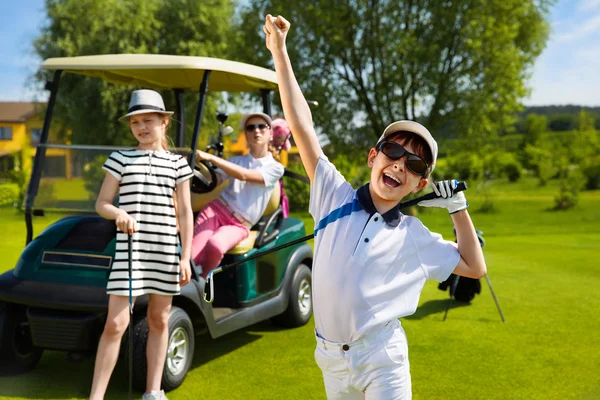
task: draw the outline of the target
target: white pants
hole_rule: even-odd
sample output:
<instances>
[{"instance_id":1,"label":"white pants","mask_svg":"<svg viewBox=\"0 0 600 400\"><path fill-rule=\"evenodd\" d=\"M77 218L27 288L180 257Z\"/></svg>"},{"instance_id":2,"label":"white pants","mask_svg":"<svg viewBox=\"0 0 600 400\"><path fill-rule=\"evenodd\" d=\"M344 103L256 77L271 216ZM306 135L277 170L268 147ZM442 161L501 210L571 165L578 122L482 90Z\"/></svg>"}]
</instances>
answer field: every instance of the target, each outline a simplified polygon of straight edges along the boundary
<instances>
[{"instance_id":1,"label":"white pants","mask_svg":"<svg viewBox=\"0 0 600 400\"><path fill-rule=\"evenodd\" d=\"M401 400L408 400L412 398L406 335L398 320L392 320L379 329L366 335L359 340L348 344L331 342L322 338L317 335L317 344L315 352L315 360L322 371L328 400L338 399Z\"/></svg>"}]
</instances>

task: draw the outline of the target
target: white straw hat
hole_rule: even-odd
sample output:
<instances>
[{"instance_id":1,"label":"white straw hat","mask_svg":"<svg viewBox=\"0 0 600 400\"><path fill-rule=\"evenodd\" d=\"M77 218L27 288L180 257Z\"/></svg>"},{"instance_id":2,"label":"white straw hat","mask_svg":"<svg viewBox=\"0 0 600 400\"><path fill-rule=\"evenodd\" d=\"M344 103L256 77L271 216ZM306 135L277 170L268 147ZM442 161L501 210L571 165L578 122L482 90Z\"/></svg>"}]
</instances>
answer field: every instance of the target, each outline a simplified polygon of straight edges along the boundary
<instances>
[{"instance_id":1,"label":"white straw hat","mask_svg":"<svg viewBox=\"0 0 600 400\"><path fill-rule=\"evenodd\" d=\"M250 113L252 114L248 114L244 115L241 121L241 129L244 130L246 126L249 119L253 117L260 117L266 121L269 126L270 127L271 127L272 121L271 117L264 113Z\"/></svg>"},{"instance_id":2,"label":"white straw hat","mask_svg":"<svg viewBox=\"0 0 600 400\"><path fill-rule=\"evenodd\" d=\"M173 112L165 110L164 102L160 94L154 90L143 89L137 90L132 93L128 109L128 113L119 118L120 121L133 115L147 113L159 113L165 115L172 115Z\"/></svg>"},{"instance_id":3,"label":"white straw hat","mask_svg":"<svg viewBox=\"0 0 600 400\"><path fill-rule=\"evenodd\" d=\"M380 137L377 143L378 144L388 136L399 131L406 131L414 133L423 138L429 147L432 155L432 160L430 172L434 169L438 153L438 145L429 131L422 125L416 122L408 120L400 120L393 123L386 127L383 133Z\"/></svg>"}]
</instances>

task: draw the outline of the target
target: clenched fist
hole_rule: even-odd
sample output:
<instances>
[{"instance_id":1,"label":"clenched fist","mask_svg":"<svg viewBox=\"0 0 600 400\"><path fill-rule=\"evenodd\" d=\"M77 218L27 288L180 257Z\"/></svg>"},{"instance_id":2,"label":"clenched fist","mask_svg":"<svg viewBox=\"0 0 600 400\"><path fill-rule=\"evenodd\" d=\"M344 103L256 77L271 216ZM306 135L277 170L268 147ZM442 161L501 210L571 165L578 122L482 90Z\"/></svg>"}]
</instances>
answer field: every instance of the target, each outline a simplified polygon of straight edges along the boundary
<instances>
[{"instance_id":1,"label":"clenched fist","mask_svg":"<svg viewBox=\"0 0 600 400\"><path fill-rule=\"evenodd\" d=\"M285 18L281 16L274 17L269 14L265 18L265 25L263 26L263 30L266 36L266 45L268 49L272 52L280 50L285 48L285 42L287 34L290 28L290 23Z\"/></svg>"}]
</instances>

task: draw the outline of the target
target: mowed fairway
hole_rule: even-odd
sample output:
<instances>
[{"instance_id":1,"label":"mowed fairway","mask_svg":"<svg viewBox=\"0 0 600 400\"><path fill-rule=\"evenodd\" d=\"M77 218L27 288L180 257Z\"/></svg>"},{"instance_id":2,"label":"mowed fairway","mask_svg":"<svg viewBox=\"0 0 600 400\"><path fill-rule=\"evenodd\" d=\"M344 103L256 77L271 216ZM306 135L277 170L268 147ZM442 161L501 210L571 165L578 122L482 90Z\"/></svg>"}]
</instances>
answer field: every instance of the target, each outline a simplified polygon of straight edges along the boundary
<instances>
[{"instance_id":1,"label":"mowed fairway","mask_svg":"<svg viewBox=\"0 0 600 400\"><path fill-rule=\"evenodd\" d=\"M507 321L502 323L485 280L481 279L482 293L469 305L454 304L446 321L442 321L448 294L437 289L437 282L428 282L421 296L419 309L416 314L402 320L408 336L414 399L600 399L600 255L600 192L582 192L577 209L564 212L550 211L557 188L554 182L540 189L532 178L521 182L503 187L499 182L492 188L497 212L485 214L475 212L482 201L474 187L467 192L471 214L477 228L484 231L487 243L484 249L490 278ZM205 334L197 339L193 368L182 386L169 394L169 399L325 399L320 372L313 361L314 340L312 320L307 326L293 330L279 330L267 321L213 341ZM46 352L35 370L21 376L0 378L0 399L85 399L89 392L93 367L93 358L77 363L66 361L63 352ZM12 268L24 244L25 228L22 214L17 214L11 209L0 209L0 244L3 255L0 272ZM452 225L444 210L428 210L419 216L430 229L452 239ZM127 365L120 360L110 385L106 399L127 399ZM36 218L36 234L56 217ZM309 215L303 214L307 222L312 224Z\"/></svg>"}]
</instances>

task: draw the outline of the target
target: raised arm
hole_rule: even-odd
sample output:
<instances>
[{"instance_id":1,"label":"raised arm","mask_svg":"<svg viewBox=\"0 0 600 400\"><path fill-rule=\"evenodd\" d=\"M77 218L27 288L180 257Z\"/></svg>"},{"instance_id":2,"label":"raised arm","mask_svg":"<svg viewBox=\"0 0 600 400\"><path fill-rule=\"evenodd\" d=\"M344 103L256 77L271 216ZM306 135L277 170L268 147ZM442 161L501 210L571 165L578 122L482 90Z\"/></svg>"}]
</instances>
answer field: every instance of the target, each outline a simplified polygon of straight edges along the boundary
<instances>
[{"instance_id":1,"label":"raised arm","mask_svg":"<svg viewBox=\"0 0 600 400\"><path fill-rule=\"evenodd\" d=\"M268 14L263 29L266 35L266 46L271 51L273 58L278 81L280 95L285 118L289 125L300 154L304 167L309 178L312 183L317 163L322 151L314 128L310 109L295 77L287 51L285 41L291 24L284 18L280 16L276 18Z\"/></svg>"}]
</instances>

